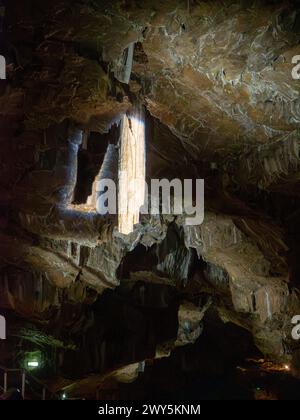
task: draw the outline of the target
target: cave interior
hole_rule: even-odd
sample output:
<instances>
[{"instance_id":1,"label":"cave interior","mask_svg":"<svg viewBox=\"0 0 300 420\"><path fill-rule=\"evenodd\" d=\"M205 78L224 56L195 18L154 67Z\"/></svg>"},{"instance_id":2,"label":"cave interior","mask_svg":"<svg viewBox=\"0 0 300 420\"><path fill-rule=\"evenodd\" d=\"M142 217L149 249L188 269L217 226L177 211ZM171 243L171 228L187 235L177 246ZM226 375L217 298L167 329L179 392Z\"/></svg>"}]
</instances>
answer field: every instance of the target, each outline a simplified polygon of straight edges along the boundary
<instances>
[{"instance_id":1,"label":"cave interior","mask_svg":"<svg viewBox=\"0 0 300 420\"><path fill-rule=\"evenodd\" d=\"M300 342L292 336L292 318L300 314L300 78L292 78L293 57L300 53L300 9L298 1L106 0L0 0L0 52L6 60L6 78L0 81L0 321L5 319L6 337L0 340L0 395L18 388L25 399L152 400L273 400L300 399ZM200 225L187 225L185 214L167 213L159 202L160 214L142 214L140 207L145 194L141 183L135 201L121 191L130 179L124 177L124 167L129 178L137 175L149 185L153 179L204 180L204 219ZM117 213L99 212L97 184L107 178L117 184ZM122 219L120 207L129 206L131 213Z\"/></svg>"}]
</instances>

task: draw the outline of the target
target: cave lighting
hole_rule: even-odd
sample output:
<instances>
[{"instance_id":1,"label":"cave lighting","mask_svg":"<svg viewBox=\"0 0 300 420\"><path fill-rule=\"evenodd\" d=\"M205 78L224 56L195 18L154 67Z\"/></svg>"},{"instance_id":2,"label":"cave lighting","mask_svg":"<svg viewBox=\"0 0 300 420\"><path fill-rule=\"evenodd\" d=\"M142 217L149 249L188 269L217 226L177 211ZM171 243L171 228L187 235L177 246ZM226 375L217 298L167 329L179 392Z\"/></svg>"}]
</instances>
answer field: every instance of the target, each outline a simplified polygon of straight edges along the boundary
<instances>
[{"instance_id":1,"label":"cave lighting","mask_svg":"<svg viewBox=\"0 0 300 420\"><path fill-rule=\"evenodd\" d=\"M27 364L27 366L31 368L35 368L39 367L39 362L37 361L28 361Z\"/></svg>"},{"instance_id":2,"label":"cave lighting","mask_svg":"<svg viewBox=\"0 0 300 420\"><path fill-rule=\"evenodd\" d=\"M140 207L144 204L145 194L145 127L144 118L142 110L138 108L129 115L124 115L121 122L121 129L118 178L119 183L118 194L118 229L120 233L125 234L131 233L135 224L139 222Z\"/></svg>"},{"instance_id":3,"label":"cave lighting","mask_svg":"<svg viewBox=\"0 0 300 420\"><path fill-rule=\"evenodd\" d=\"M285 366L284 364L284 368L286 371L290 371L290 366L286 364Z\"/></svg>"}]
</instances>

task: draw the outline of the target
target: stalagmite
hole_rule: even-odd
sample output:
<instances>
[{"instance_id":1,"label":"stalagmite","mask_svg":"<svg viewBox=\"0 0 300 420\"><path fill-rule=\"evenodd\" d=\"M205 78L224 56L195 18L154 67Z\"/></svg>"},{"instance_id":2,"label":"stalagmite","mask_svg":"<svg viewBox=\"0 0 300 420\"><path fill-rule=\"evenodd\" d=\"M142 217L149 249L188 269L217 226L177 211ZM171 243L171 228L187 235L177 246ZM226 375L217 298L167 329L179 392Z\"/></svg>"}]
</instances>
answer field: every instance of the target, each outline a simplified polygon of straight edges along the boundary
<instances>
[{"instance_id":1,"label":"stalagmite","mask_svg":"<svg viewBox=\"0 0 300 420\"><path fill-rule=\"evenodd\" d=\"M133 231L133 226L139 222L139 217L140 207L144 204L145 194L145 130L143 113L140 109L136 109L130 116L124 115L121 124L120 153L119 154L119 178L118 201L118 221L119 233L128 234Z\"/></svg>"}]
</instances>

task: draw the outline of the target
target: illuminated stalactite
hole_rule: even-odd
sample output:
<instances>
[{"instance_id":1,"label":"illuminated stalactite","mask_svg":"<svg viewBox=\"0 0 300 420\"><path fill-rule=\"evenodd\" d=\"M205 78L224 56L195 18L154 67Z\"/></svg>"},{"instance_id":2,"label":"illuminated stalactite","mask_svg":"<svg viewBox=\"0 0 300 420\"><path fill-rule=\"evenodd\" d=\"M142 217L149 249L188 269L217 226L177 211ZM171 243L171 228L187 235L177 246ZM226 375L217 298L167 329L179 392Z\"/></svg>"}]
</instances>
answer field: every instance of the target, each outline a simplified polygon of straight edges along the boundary
<instances>
[{"instance_id":1,"label":"illuminated stalactite","mask_svg":"<svg viewBox=\"0 0 300 420\"><path fill-rule=\"evenodd\" d=\"M144 204L145 192L145 131L144 116L142 110L137 110L128 116L124 114L121 124L120 150L119 157L119 178L118 201L118 228L120 233L127 234L133 231L133 226L139 222L139 217L140 207Z\"/></svg>"}]
</instances>

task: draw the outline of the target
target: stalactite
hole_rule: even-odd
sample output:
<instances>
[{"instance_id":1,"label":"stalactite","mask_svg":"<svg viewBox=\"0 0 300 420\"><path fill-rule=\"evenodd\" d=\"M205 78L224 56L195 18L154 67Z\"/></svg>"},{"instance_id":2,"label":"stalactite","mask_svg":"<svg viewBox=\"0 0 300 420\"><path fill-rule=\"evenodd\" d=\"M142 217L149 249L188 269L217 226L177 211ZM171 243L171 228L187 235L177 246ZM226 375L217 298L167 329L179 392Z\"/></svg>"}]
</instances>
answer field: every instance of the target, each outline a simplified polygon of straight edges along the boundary
<instances>
[{"instance_id":1,"label":"stalactite","mask_svg":"<svg viewBox=\"0 0 300 420\"><path fill-rule=\"evenodd\" d=\"M188 278L193 261L193 254L191 250L181 246L166 256L163 262L157 265L157 269L162 272L167 274L173 279L177 279L182 280L186 282Z\"/></svg>"},{"instance_id":2,"label":"stalactite","mask_svg":"<svg viewBox=\"0 0 300 420\"><path fill-rule=\"evenodd\" d=\"M238 166L237 172L235 167L231 169L238 182L240 182L240 178L251 184L256 184L262 189L266 189L271 185L276 182L287 179L298 171L300 162L299 155L300 151L299 144L299 134L297 130L271 144L267 144L258 147L248 155L242 165L244 166Z\"/></svg>"},{"instance_id":3,"label":"stalactite","mask_svg":"<svg viewBox=\"0 0 300 420\"><path fill-rule=\"evenodd\" d=\"M266 303L267 315L268 319L271 319L272 318L272 314L271 307L270 298L268 290L266 288L265 293L266 299Z\"/></svg>"},{"instance_id":4,"label":"stalactite","mask_svg":"<svg viewBox=\"0 0 300 420\"><path fill-rule=\"evenodd\" d=\"M145 129L143 112L141 108L137 108L130 116L124 115L121 124L120 153L119 156L119 179L118 202L118 211L119 215L118 219L119 231L124 234L128 234L133 231L133 226L139 222L139 217L140 207L144 204L145 194Z\"/></svg>"},{"instance_id":5,"label":"stalactite","mask_svg":"<svg viewBox=\"0 0 300 420\"><path fill-rule=\"evenodd\" d=\"M214 284L226 285L226 287L229 283L229 279L228 274L223 268L218 266L214 264L207 264L206 273L209 280Z\"/></svg>"},{"instance_id":6,"label":"stalactite","mask_svg":"<svg viewBox=\"0 0 300 420\"><path fill-rule=\"evenodd\" d=\"M1 80L5 80L6 78L6 61L4 56L0 55L0 78Z\"/></svg>"},{"instance_id":7,"label":"stalactite","mask_svg":"<svg viewBox=\"0 0 300 420\"><path fill-rule=\"evenodd\" d=\"M64 163L66 173L65 186L59 190L59 204L62 206L66 206L70 205L73 199L74 191L77 179L78 156L78 152L79 148L82 143L82 131L78 130L71 135L68 140L68 152L66 161ZM57 166L56 171L62 170Z\"/></svg>"},{"instance_id":8,"label":"stalactite","mask_svg":"<svg viewBox=\"0 0 300 420\"><path fill-rule=\"evenodd\" d=\"M114 72L115 76L120 82L128 84L131 76L133 60L134 47L135 43L130 43L124 52L119 60L115 61L114 66Z\"/></svg>"}]
</instances>

